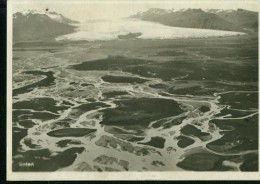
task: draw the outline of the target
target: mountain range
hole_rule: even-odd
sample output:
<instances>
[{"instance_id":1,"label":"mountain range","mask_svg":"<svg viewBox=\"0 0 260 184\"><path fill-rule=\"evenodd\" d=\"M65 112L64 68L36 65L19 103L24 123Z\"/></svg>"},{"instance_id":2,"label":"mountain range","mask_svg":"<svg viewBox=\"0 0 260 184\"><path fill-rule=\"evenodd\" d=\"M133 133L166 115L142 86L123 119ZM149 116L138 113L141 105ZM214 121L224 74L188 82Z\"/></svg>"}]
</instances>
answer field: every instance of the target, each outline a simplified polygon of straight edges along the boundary
<instances>
[{"instance_id":1,"label":"mountain range","mask_svg":"<svg viewBox=\"0 0 260 184\"><path fill-rule=\"evenodd\" d=\"M41 12L34 10L27 10L29 11L19 12L13 14L13 41L15 42L30 41L35 41L52 40L56 37L60 35L66 34L74 32L77 26L75 24L79 23L78 22L65 17L61 14L59 14L55 12Z\"/></svg>"},{"instance_id":2,"label":"mountain range","mask_svg":"<svg viewBox=\"0 0 260 184\"><path fill-rule=\"evenodd\" d=\"M250 32L254 32L258 31L258 12L255 12L242 9L232 10L208 9L207 10L197 9L192 9L168 10L157 8L152 8L144 12L140 12L134 15L130 16L130 18L135 18L147 21L157 22L165 25L177 27L194 28L211 29L233 31Z\"/></svg>"},{"instance_id":3,"label":"mountain range","mask_svg":"<svg viewBox=\"0 0 260 184\"><path fill-rule=\"evenodd\" d=\"M129 17L146 21L150 21L170 26L176 27L195 28L208 29L232 31L236 31L250 33L258 31L258 12L249 11L244 9L230 10L208 9L209 10L195 9L168 10L157 8L153 8L133 15ZM28 10L28 11L13 13L13 42L36 41L44 41L53 40L58 36L71 33L75 31L79 22L70 19L58 13L46 11L42 12L34 10Z\"/></svg>"}]
</instances>

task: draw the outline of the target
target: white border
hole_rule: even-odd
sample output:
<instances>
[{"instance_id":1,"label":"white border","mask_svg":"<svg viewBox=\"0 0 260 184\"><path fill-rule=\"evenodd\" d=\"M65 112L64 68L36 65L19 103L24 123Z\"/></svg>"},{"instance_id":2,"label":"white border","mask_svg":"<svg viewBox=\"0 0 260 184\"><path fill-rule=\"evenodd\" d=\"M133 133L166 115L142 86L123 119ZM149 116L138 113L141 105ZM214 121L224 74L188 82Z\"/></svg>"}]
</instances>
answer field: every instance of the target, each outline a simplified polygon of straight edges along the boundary
<instances>
[{"instance_id":1,"label":"white border","mask_svg":"<svg viewBox=\"0 0 260 184\"><path fill-rule=\"evenodd\" d=\"M147 0L149 1L140 0L137 2L137 0L113 0L106 0L100 1L94 0L82 1L76 0L72 1L66 0L58 0L54 1L46 0L8 0L7 3L7 153L6 157L7 171L7 181L40 181L44 180L48 181L59 180L124 180L260 180L260 171L256 172L193 172L189 171L157 172L107 172L59 172L12 172L12 103L12 5L17 2L22 3L29 3L33 2L46 3L88 3L116 3L124 1L124 3L154 3L158 2L160 0ZM259 11L259 5L260 1L254 0L242 0L242 2L255 2ZM209 2L209 0L203 0L198 3ZM165 0L165 3L174 1ZM190 0L185 0L184 2L188 3ZM257 69L260 69L259 65Z\"/></svg>"}]
</instances>

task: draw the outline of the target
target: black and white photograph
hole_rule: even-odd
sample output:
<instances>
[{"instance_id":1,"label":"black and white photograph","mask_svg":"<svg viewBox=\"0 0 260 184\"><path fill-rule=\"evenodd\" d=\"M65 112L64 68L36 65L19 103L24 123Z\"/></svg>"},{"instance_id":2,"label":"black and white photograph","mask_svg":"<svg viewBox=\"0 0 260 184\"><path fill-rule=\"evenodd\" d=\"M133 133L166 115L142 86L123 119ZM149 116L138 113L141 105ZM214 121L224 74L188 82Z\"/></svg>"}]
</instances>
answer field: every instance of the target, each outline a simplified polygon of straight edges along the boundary
<instances>
[{"instance_id":1,"label":"black and white photograph","mask_svg":"<svg viewBox=\"0 0 260 184\"><path fill-rule=\"evenodd\" d=\"M258 13L259 1L223 1L203 0L199 1L189 0L146 1L142 0L69 1L65 0L48 1L26 0L9 0L8 5L8 73L7 162L10 181L16 175L23 180L31 180L29 174L42 174L53 176L63 174L65 178L70 179L79 175L86 179L94 174L109 177L110 173L114 177L122 175L130 178L136 172L139 179L145 178L146 172L151 179L165 179L167 173L171 179L183 174L187 177L210 177L207 173L226 174L234 178L250 175L254 179L259 179L259 155L258 52Z\"/></svg>"}]
</instances>

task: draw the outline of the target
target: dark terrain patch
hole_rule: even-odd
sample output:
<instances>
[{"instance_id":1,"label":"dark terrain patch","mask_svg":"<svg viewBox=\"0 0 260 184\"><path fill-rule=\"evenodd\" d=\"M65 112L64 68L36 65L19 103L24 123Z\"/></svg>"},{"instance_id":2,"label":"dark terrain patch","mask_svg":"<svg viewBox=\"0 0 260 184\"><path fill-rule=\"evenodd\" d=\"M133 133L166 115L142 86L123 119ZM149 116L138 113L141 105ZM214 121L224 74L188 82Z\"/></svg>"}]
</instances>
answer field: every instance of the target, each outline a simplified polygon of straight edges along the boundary
<instances>
[{"instance_id":1,"label":"dark terrain patch","mask_svg":"<svg viewBox=\"0 0 260 184\"><path fill-rule=\"evenodd\" d=\"M103 97L104 96L107 98L112 98L117 97L123 95L128 95L130 94L124 91L113 91L111 92L107 92L103 93Z\"/></svg>"},{"instance_id":2,"label":"dark terrain patch","mask_svg":"<svg viewBox=\"0 0 260 184\"><path fill-rule=\"evenodd\" d=\"M27 136L27 129L22 129L17 127L13 127L12 130L12 152L13 156L14 156L19 153L19 149L21 148L20 142L22 138L25 138L23 137Z\"/></svg>"},{"instance_id":3,"label":"dark terrain patch","mask_svg":"<svg viewBox=\"0 0 260 184\"><path fill-rule=\"evenodd\" d=\"M16 109L31 109L37 111L49 111L54 113L58 113L58 111L64 110L68 108L67 106L58 106L56 105L57 101L53 100L55 99L44 97L46 98L34 98L34 99L17 102L13 104L13 108Z\"/></svg>"},{"instance_id":4,"label":"dark terrain patch","mask_svg":"<svg viewBox=\"0 0 260 184\"><path fill-rule=\"evenodd\" d=\"M142 33L140 32L136 32L138 33L130 33L123 35L118 35L118 38L121 39L135 39L142 35Z\"/></svg>"},{"instance_id":5,"label":"dark terrain patch","mask_svg":"<svg viewBox=\"0 0 260 184\"><path fill-rule=\"evenodd\" d=\"M185 56L188 54L186 52L180 51L170 50L172 51L165 51L157 53L158 56Z\"/></svg>"},{"instance_id":6,"label":"dark terrain patch","mask_svg":"<svg viewBox=\"0 0 260 184\"><path fill-rule=\"evenodd\" d=\"M177 144L180 148L184 148L188 146L193 144L195 141L192 139L185 136L179 136L178 139L179 140Z\"/></svg>"},{"instance_id":7,"label":"dark terrain patch","mask_svg":"<svg viewBox=\"0 0 260 184\"><path fill-rule=\"evenodd\" d=\"M95 85L87 83L83 83L79 85L83 87L92 86L93 87Z\"/></svg>"},{"instance_id":8,"label":"dark terrain patch","mask_svg":"<svg viewBox=\"0 0 260 184\"><path fill-rule=\"evenodd\" d=\"M227 120L212 120L212 123L216 124L216 126L220 128L225 130L228 126L231 131L227 131L223 132L224 136L219 139L208 144L207 145L208 148L214 151L224 153L238 153L242 151L251 150L258 150L258 115L248 118L231 120L233 119Z\"/></svg>"},{"instance_id":9,"label":"dark terrain patch","mask_svg":"<svg viewBox=\"0 0 260 184\"><path fill-rule=\"evenodd\" d=\"M193 81L198 83L193 83L188 80L187 81L185 77L185 80L176 80L175 83L174 87L168 88L167 87L167 92L174 94L183 95L208 95L213 96L214 93L229 91L249 91L247 90L254 91L258 91L257 86L244 83L232 84L227 84L220 81L195 81ZM181 86L184 84L188 84L187 87L176 88L175 86ZM230 102L232 99L231 97Z\"/></svg>"},{"instance_id":10,"label":"dark terrain patch","mask_svg":"<svg viewBox=\"0 0 260 184\"><path fill-rule=\"evenodd\" d=\"M79 106L74 108L75 109L77 109L83 111L88 111L103 107L108 107L110 106L106 104L101 102L93 102L91 103L83 104Z\"/></svg>"},{"instance_id":11,"label":"dark terrain patch","mask_svg":"<svg viewBox=\"0 0 260 184\"><path fill-rule=\"evenodd\" d=\"M126 83L135 84L133 83L139 84L143 83L148 81L148 80L135 77L121 76L112 76L106 75L102 77L102 80L106 81L104 82L117 83Z\"/></svg>"},{"instance_id":12,"label":"dark terrain patch","mask_svg":"<svg viewBox=\"0 0 260 184\"><path fill-rule=\"evenodd\" d=\"M34 119L38 119L43 121L48 120L55 118L59 117L58 116L57 114L54 114L46 112L32 112L28 110L14 110L13 113L13 117L12 117L14 122L18 122L20 123L22 121Z\"/></svg>"},{"instance_id":13,"label":"dark terrain patch","mask_svg":"<svg viewBox=\"0 0 260 184\"><path fill-rule=\"evenodd\" d=\"M27 85L16 89L13 89L13 96L17 96L17 95L29 92L34 90L34 88L47 87L51 85L54 85L55 78L52 71L45 72L41 71L26 71L28 72L23 72L27 74L38 75L44 75L47 77L39 81L32 84Z\"/></svg>"},{"instance_id":14,"label":"dark terrain patch","mask_svg":"<svg viewBox=\"0 0 260 184\"><path fill-rule=\"evenodd\" d=\"M200 47L191 49L189 50L195 51L199 51L200 53L200 54L208 56L214 58L232 58L237 57L241 58L244 57L253 59L257 59L258 57L258 50L257 48L253 48L249 46L244 46L243 48L239 47L210 47L206 49L202 50Z\"/></svg>"},{"instance_id":15,"label":"dark terrain patch","mask_svg":"<svg viewBox=\"0 0 260 184\"><path fill-rule=\"evenodd\" d=\"M255 171L259 171L259 163L258 165L259 161L258 154L252 153L248 154L244 156L244 161L242 165L240 167L241 171L251 171L249 172Z\"/></svg>"},{"instance_id":16,"label":"dark terrain patch","mask_svg":"<svg viewBox=\"0 0 260 184\"><path fill-rule=\"evenodd\" d=\"M125 151L128 152L133 153L139 156L142 155L146 155L150 154L150 151L154 151L154 150L144 147L133 146L131 143L119 140L115 138L104 135L100 137L101 138L94 143L98 146L105 147L109 147L109 146L114 148L115 150L118 146L119 144L121 151Z\"/></svg>"},{"instance_id":17,"label":"dark terrain patch","mask_svg":"<svg viewBox=\"0 0 260 184\"><path fill-rule=\"evenodd\" d=\"M164 120L159 120L159 121L153 124L152 125L153 128L157 128L162 127L165 129L167 128L171 128L173 126L180 125L185 118L186 117L178 117L172 120L166 120L162 119Z\"/></svg>"},{"instance_id":18,"label":"dark terrain patch","mask_svg":"<svg viewBox=\"0 0 260 184\"><path fill-rule=\"evenodd\" d=\"M165 139L161 137L152 137L150 141L145 143L138 143L141 144L152 146L158 148L164 148Z\"/></svg>"},{"instance_id":19,"label":"dark terrain patch","mask_svg":"<svg viewBox=\"0 0 260 184\"><path fill-rule=\"evenodd\" d=\"M189 155L182 161L177 164L177 166L186 170L197 171L229 171L233 169L222 165L222 162L228 158L232 158L233 157L229 157L219 156L208 152L205 152L201 153L196 153Z\"/></svg>"},{"instance_id":20,"label":"dark terrain patch","mask_svg":"<svg viewBox=\"0 0 260 184\"><path fill-rule=\"evenodd\" d=\"M63 128L65 129L60 129L48 132L47 135L54 137L80 137L85 136L91 133L96 131L96 129L80 128Z\"/></svg>"},{"instance_id":21,"label":"dark terrain patch","mask_svg":"<svg viewBox=\"0 0 260 184\"><path fill-rule=\"evenodd\" d=\"M199 109L200 111L204 113L210 111L210 107L206 106L201 106Z\"/></svg>"},{"instance_id":22,"label":"dark terrain patch","mask_svg":"<svg viewBox=\"0 0 260 184\"><path fill-rule=\"evenodd\" d=\"M84 71L85 70L115 70L124 68L126 66L136 65L144 63L147 63L147 61L139 59L125 58L127 57L119 56L109 56L108 58L104 59L89 61L84 62L80 64L72 65L71 66L72 69Z\"/></svg>"},{"instance_id":23,"label":"dark terrain patch","mask_svg":"<svg viewBox=\"0 0 260 184\"><path fill-rule=\"evenodd\" d=\"M164 84L150 84L149 87L157 89L166 89L168 86Z\"/></svg>"},{"instance_id":24,"label":"dark terrain patch","mask_svg":"<svg viewBox=\"0 0 260 184\"><path fill-rule=\"evenodd\" d=\"M223 109L222 109L220 113L216 114L215 117L219 117L228 115L232 115L227 117L230 117L234 118L243 117L249 115L255 112L249 111L237 111L239 110L228 109L227 107Z\"/></svg>"},{"instance_id":25,"label":"dark terrain patch","mask_svg":"<svg viewBox=\"0 0 260 184\"><path fill-rule=\"evenodd\" d=\"M144 139L144 137L133 137L129 139L126 141L132 142L136 142L140 141Z\"/></svg>"},{"instance_id":26,"label":"dark terrain patch","mask_svg":"<svg viewBox=\"0 0 260 184\"><path fill-rule=\"evenodd\" d=\"M76 158L78 153L80 153L84 151L84 150L83 146L79 148L71 148L59 153L57 156L51 156L51 154L48 149L37 150L33 150L27 151L23 153L21 158L14 159L15 161L12 167L13 171L27 172L36 171L55 171L61 168L62 168L66 167L70 165L74 162ZM19 166L19 163L32 163L35 165L32 167L23 167Z\"/></svg>"},{"instance_id":27,"label":"dark terrain patch","mask_svg":"<svg viewBox=\"0 0 260 184\"><path fill-rule=\"evenodd\" d=\"M60 148L67 147L69 145L79 145L82 143L80 141L76 140L66 139L68 140L62 140L56 143L58 145L56 146L62 147Z\"/></svg>"},{"instance_id":28,"label":"dark terrain patch","mask_svg":"<svg viewBox=\"0 0 260 184\"><path fill-rule=\"evenodd\" d=\"M258 94L257 92L253 93L246 93L233 92L229 93L223 94L218 95L222 97L219 100L220 103L224 105L228 105L235 109L248 109L252 108L257 109L258 107Z\"/></svg>"},{"instance_id":29,"label":"dark terrain patch","mask_svg":"<svg viewBox=\"0 0 260 184\"><path fill-rule=\"evenodd\" d=\"M178 115L183 112L178 103L172 100L163 99L155 98L133 98L135 99L119 100L114 102L119 106L112 109L106 109L102 111L104 113L103 118L101 124L123 126L132 125L147 126L151 122L155 120L167 117L174 116Z\"/></svg>"},{"instance_id":30,"label":"dark terrain patch","mask_svg":"<svg viewBox=\"0 0 260 184\"><path fill-rule=\"evenodd\" d=\"M208 136L210 136L210 134L206 132L203 132L199 129L193 126L188 124L189 125L184 126L181 130L181 134L182 132L183 134L197 137L203 141L204 141L208 140Z\"/></svg>"}]
</instances>

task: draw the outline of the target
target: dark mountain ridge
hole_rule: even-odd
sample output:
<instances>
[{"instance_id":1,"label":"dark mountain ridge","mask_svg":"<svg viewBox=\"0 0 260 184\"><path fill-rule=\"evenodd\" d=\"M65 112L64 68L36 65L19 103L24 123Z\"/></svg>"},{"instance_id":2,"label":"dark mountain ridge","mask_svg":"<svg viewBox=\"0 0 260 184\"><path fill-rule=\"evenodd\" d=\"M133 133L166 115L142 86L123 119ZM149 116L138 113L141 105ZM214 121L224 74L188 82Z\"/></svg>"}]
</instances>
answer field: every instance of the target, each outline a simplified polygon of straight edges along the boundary
<instances>
[{"instance_id":1,"label":"dark mountain ridge","mask_svg":"<svg viewBox=\"0 0 260 184\"><path fill-rule=\"evenodd\" d=\"M156 8L152 8L144 12L140 12L134 15L130 16L131 18L135 18L147 21L150 21L159 23L170 26L179 27L194 28L211 29L231 31L254 32L258 31L258 12L255 12L241 9L235 10L227 10L211 9L207 10L197 9L185 9L174 11L176 10L167 10Z\"/></svg>"},{"instance_id":2,"label":"dark mountain ridge","mask_svg":"<svg viewBox=\"0 0 260 184\"><path fill-rule=\"evenodd\" d=\"M15 42L30 41L38 41L53 40L58 36L71 33L75 31L76 27L74 24L79 23L76 21L74 21L67 18L62 15L55 12L42 13L35 11L29 11L25 13L21 12L18 12L13 15L13 41Z\"/></svg>"}]
</instances>

